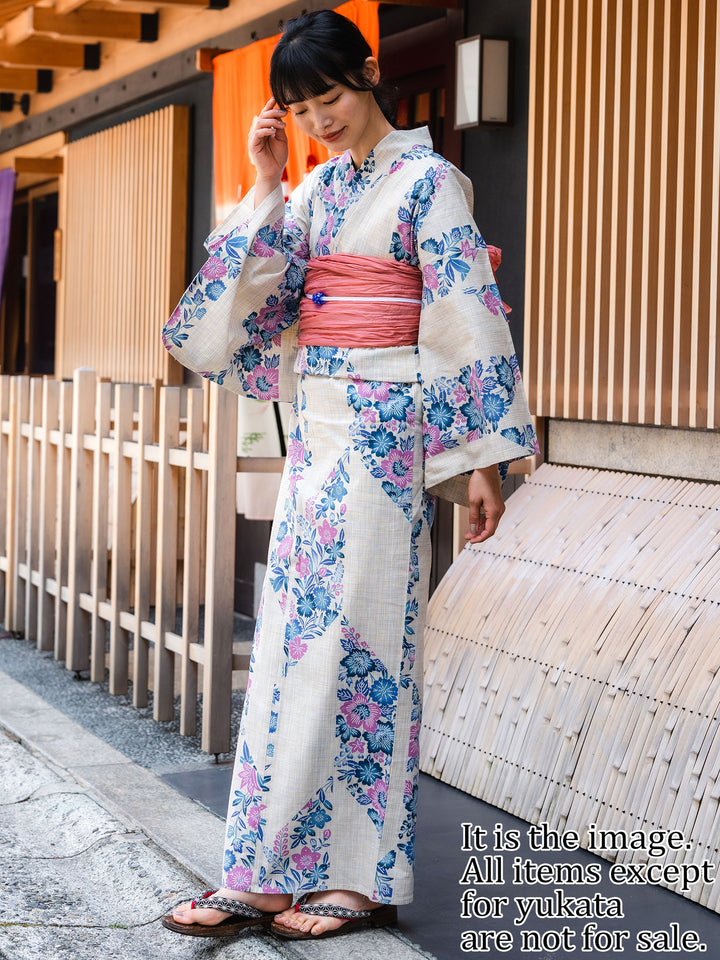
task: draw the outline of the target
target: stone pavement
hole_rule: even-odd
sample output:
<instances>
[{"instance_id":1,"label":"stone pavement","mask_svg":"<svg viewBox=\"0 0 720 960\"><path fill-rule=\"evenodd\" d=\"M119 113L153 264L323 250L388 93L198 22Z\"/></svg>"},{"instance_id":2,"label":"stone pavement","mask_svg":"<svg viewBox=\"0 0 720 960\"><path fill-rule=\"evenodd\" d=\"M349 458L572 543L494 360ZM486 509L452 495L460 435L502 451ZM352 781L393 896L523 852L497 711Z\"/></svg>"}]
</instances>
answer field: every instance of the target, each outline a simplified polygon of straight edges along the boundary
<instances>
[{"instance_id":1,"label":"stone pavement","mask_svg":"<svg viewBox=\"0 0 720 960\"><path fill-rule=\"evenodd\" d=\"M337 960L351 955L354 960L421 960L430 956L394 930L359 931L348 938L296 943L282 941L265 932L249 932L224 940L184 937L167 930L157 921L172 905L213 885L223 833L222 821L52 707L26 687L0 671L0 957L4 960L151 960L203 960L217 957L223 960Z\"/></svg>"}]
</instances>

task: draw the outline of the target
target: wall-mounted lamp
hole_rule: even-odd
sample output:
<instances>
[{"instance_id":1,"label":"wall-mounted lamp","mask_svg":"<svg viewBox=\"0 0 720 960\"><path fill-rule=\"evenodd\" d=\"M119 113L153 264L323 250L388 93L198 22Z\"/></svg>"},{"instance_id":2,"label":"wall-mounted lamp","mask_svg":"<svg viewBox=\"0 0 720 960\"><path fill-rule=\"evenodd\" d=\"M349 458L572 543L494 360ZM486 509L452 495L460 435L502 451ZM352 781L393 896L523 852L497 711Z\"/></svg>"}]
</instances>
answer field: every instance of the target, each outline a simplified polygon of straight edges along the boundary
<instances>
[{"instance_id":1,"label":"wall-mounted lamp","mask_svg":"<svg viewBox=\"0 0 720 960\"><path fill-rule=\"evenodd\" d=\"M456 90L455 129L461 129L481 124L508 125L512 124L512 40L507 38L475 36L456 41Z\"/></svg>"}]
</instances>

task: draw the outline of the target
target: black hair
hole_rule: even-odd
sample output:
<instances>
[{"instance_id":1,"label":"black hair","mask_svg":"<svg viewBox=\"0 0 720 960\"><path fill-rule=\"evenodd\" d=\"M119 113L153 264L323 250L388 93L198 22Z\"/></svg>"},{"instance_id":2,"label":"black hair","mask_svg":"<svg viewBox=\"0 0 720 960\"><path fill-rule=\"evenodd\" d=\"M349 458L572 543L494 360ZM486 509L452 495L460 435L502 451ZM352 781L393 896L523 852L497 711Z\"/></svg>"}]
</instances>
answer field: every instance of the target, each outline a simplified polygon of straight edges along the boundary
<instances>
[{"instance_id":1,"label":"black hair","mask_svg":"<svg viewBox=\"0 0 720 960\"><path fill-rule=\"evenodd\" d=\"M332 10L318 10L288 21L271 58L270 83L274 98L280 107L287 108L290 104L322 96L338 83L355 90L372 92L384 114L390 119L390 112L384 87L373 84L364 72L365 60L373 55L370 46L360 30L353 22Z\"/></svg>"}]
</instances>

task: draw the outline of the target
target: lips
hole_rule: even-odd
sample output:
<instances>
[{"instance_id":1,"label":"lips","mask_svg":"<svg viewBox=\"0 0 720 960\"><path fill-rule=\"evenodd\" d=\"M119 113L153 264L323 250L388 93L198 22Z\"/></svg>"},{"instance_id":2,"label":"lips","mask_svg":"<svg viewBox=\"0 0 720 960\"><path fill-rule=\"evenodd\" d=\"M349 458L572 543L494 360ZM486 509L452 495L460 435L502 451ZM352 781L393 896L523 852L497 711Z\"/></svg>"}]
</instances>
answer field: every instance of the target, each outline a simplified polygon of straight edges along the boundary
<instances>
[{"instance_id":1,"label":"lips","mask_svg":"<svg viewBox=\"0 0 720 960\"><path fill-rule=\"evenodd\" d=\"M343 127L336 131L328 133L323 134L322 139L328 142L332 142L339 138L339 137L343 132L345 128Z\"/></svg>"}]
</instances>

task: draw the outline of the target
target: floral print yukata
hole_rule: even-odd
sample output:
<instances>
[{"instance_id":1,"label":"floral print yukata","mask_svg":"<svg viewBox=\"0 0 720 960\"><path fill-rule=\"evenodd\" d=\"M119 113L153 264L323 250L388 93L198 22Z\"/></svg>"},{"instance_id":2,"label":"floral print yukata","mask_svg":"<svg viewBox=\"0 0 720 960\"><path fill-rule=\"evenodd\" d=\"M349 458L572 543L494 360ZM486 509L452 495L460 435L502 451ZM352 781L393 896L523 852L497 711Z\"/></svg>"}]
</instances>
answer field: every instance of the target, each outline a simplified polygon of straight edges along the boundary
<instances>
[{"instance_id":1,"label":"floral print yukata","mask_svg":"<svg viewBox=\"0 0 720 960\"><path fill-rule=\"evenodd\" d=\"M436 492L474 468L529 455L537 448L516 360L485 246L471 217L472 195L468 180L433 150L426 130L390 132L356 171L348 152L315 169L284 206L280 188L254 211L251 193L209 237L209 257L163 330L164 344L179 361L235 392L261 399L291 399L293 406L287 459L275 516L229 803L223 884L236 890L301 894L326 889L352 889L382 903L409 903L412 893L422 688L422 639L430 561L430 531ZM420 267L424 279L418 346L376 348L298 347L295 323L308 258L333 253L365 255Z\"/></svg>"}]
</instances>

